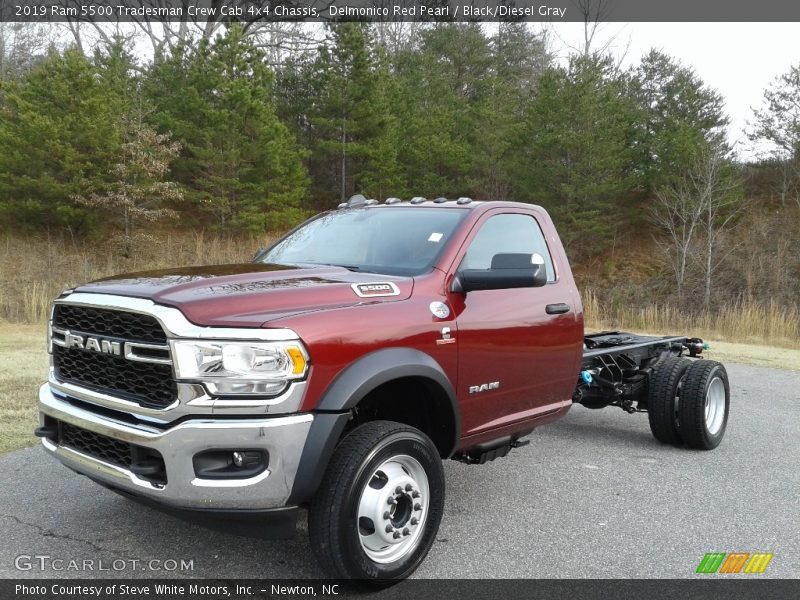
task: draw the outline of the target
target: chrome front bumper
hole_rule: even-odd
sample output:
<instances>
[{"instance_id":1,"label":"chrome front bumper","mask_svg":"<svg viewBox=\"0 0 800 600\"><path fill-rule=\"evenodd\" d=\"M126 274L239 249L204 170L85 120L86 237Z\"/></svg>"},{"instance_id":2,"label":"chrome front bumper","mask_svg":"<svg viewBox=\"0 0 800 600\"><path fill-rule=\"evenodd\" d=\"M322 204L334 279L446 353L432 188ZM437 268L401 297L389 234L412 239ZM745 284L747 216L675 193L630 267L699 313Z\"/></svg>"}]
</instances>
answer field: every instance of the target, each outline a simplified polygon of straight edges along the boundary
<instances>
[{"instance_id":1,"label":"chrome front bumper","mask_svg":"<svg viewBox=\"0 0 800 600\"><path fill-rule=\"evenodd\" d=\"M40 420L44 425L44 415L117 440L157 450L164 458L168 483L160 485L141 478L127 469L108 463L46 438L42 440L44 449L72 469L110 486L174 508L233 510L239 509L258 510L285 506L291 492L302 452L314 417L308 413L288 416L250 419L217 419L205 416L184 421L170 428L164 429L146 425L132 425L76 406L55 395L47 383L39 391ZM242 479L201 479L195 476L193 458L196 453L210 449L264 449L269 455L268 469L254 477Z\"/></svg>"}]
</instances>

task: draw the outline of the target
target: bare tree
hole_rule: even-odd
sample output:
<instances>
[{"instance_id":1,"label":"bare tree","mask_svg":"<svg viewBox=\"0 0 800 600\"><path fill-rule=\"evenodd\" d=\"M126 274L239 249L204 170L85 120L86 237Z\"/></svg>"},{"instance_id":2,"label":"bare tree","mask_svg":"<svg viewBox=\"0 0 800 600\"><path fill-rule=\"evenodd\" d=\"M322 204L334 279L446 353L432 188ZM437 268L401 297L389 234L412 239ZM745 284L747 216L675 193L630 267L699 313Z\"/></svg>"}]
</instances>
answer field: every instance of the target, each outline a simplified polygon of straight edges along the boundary
<instances>
[{"instance_id":1,"label":"bare tree","mask_svg":"<svg viewBox=\"0 0 800 600\"><path fill-rule=\"evenodd\" d=\"M595 52L604 53L613 39L613 35L600 49L594 50L595 39L603 24L607 20L610 10L610 4L609 0L575 0L575 4L579 12L583 16L584 32L583 46L580 50L584 56L589 56Z\"/></svg>"},{"instance_id":2,"label":"bare tree","mask_svg":"<svg viewBox=\"0 0 800 600\"><path fill-rule=\"evenodd\" d=\"M710 307L713 278L718 268L730 251L719 257L720 242L731 228L742 207L740 194L741 182L735 174L726 154L726 149L720 145L712 145L701 155L697 165L697 172L702 183L700 200L703 212L702 225L705 240L702 266L704 287L703 301L706 311Z\"/></svg>"},{"instance_id":3,"label":"bare tree","mask_svg":"<svg viewBox=\"0 0 800 600\"><path fill-rule=\"evenodd\" d=\"M702 204L700 200L702 184L695 172L689 172L683 177L656 192L656 201L651 210L651 218L654 224L667 235L669 241L663 245L669 258L675 278L679 300L683 300L690 254L702 217Z\"/></svg>"},{"instance_id":4,"label":"bare tree","mask_svg":"<svg viewBox=\"0 0 800 600\"><path fill-rule=\"evenodd\" d=\"M779 156L775 162L778 170L777 191L783 207L788 200L793 200L800 208L800 159L795 160L789 159L781 159Z\"/></svg>"},{"instance_id":5,"label":"bare tree","mask_svg":"<svg viewBox=\"0 0 800 600\"><path fill-rule=\"evenodd\" d=\"M325 38L324 27L318 23L286 22L263 22L251 26L246 32L247 36L252 40L254 44L265 52L267 62L273 69L279 69L286 63L287 59L300 59L315 51Z\"/></svg>"},{"instance_id":6,"label":"bare tree","mask_svg":"<svg viewBox=\"0 0 800 600\"><path fill-rule=\"evenodd\" d=\"M618 39L627 26L622 26L605 37L605 40L601 43L602 34L612 17L612 0L573 0L573 4L582 18L583 24L583 38L580 44L573 44L568 42L558 34L557 29L550 28L551 33L570 51L585 57L607 55L615 56L614 61L615 71L621 71L630 49L633 40L630 34L619 49Z\"/></svg>"},{"instance_id":7,"label":"bare tree","mask_svg":"<svg viewBox=\"0 0 800 600\"><path fill-rule=\"evenodd\" d=\"M656 192L656 202L651 211L651 219L657 227L666 233L668 240L666 247L675 277L679 300L683 300L685 290L690 259L697 254L695 248L701 248L699 261L703 278L703 296L705 309L710 306L713 277L723 259L718 257L720 241L732 225L740 209L740 184L726 155L726 148L720 144L709 144L697 157L692 165L678 180Z\"/></svg>"},{"instance_id":8,"label":"bare tree","mask_svg":"<svg viewBox=\"0 0 800 600\"><path fill-rule=\"evenodd\" d=\"M275 12L276 3L271 0L197 0L196 5L210 11L204 16L184 17L177 21L171 21L168 16L160 19L132 14L122 16L117 9L118 0L94 0L94 7L112 9L111 17L101 19L96 17L72 17L62 26L78 47L87 53L99 46L107 46L121 39L133 43L142 40L149 46L154 58L168 55L180 45L212 39L232 22L239 22L246 36L253 39L257 46L275 51L267 54L278 66L288 53L313 49L319 40L320 24L309 24L293 21L290 16L282 17ZM141 7L155 11L164 11L181 5L173 0L140 0ZM322 15L332 2L328 0L315 0L311 3L303 2L304 7L315 7ZM66 8L80 7L81 0L54 0ZM286 9L301 5L299 0L284 0L279 6ZM232 10L241 10L240 15L236 17L225 16ZM226 15L222 14L223 4L226 9Z\"/></svg>"},{"instance_id":9,"label":"bare tree","mask_svg":"<svg viewBox=\"0 0 800 600\"><path fill-rule=\"evenodd\" d=\"M46 24L14 22L0 22L0 80L20 75L33 66L40 56L44 54L49 46L55 42L55 38Z\"/></svg>"}]
</instances>

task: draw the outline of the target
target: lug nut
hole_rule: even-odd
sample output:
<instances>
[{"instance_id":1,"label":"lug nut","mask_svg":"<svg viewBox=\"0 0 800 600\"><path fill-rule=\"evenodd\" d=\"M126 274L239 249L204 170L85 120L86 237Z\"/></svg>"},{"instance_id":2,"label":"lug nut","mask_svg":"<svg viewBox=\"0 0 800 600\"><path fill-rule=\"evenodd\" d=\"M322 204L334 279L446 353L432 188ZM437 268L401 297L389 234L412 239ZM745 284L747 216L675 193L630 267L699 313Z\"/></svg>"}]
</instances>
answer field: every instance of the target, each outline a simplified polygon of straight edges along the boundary
<instances>
[{"instance_id":1,"label":"lug nut","mask_svg":"<svg viewBox=\"0 0 800 600\"><path fill-rule=\"evenodd\" d=\"M417 511L421 510L422 507L420 503L416 503L414 506L414 510Z\"/></svg>"},{"instance_id":2,"label":"lug nut","mask_svg":"<svg viewBox=\"0 0 800 600\"><path fill-rule=\"evenodd\" d=\"M412 517L410 520L410 523L413 527L413 525L417 525L419 522L419 521L416 517Z\"/></svg>"},{"instance_id":3,"label":"lug nut","mask_svg":"<svg viewBox=\"0 0 800 600\"><path fill-rule=\"evenodd\" d=\"M403 534L404 536L408 536L410 533L410 531L407 527L403 529Z\"/></svg>"},{"instance_id":4,"label":"lug nut","mask_svg":"<svg viewBox=\"0 0 800 600\"><path fill-rule=\"evenodd\" d=\"M401 535L399 531L395 531L392 538L397 539L401 537Z\"/></svg>"},{"instance_id":5,"label":"lug nut","mask_svg":"<svg viewBox=\"0 0 800 600\"><path fill-rule=\"evenodd\" d=\"M387 533L391 533L393 530L393 529L392 525L387 525L385 529L386 534Z\"/></svg>"},{"instance_id":6,"label":"lug nut","mask_svg":"<svg viewBox=\"0 0 800 600\"><path fill-rule=\"evenodd\" d=\"M414 487L410 484L406 484L405 489L407 492L412 490L413 488Z\"/></svg>"},{"instance_id":7,"label":"lug nut","mask_svg":"<svg viewBox=\"0 0 800 600\"><path fill-rule=\"evenodd\" d=\"M401 486L397 486L395 490L396 495L397 494L401 494L403 491L402 487Z\"/></svg>"},{"instance_id":8,"label":"lug nut","mask_svg":"<svg viewBox=\"0 0 800 600\"><path fill-rule=\"evenodd\" d=\"M383 515L383 519L386 520L390 519L390 515L389 511L385 511Z\"/></svg>"},{"instance_id":9,"label":"lug nut","mask_svg":"<svg viewBox=\"0 0 800 600\"><path fill-rule=\"evenodd\" d=\"M412 498L418 498L420 497L420 493L418 491L414 491L412 494Z\"/></svg>"},{"instance_id":10,"label":"lug nut","mask_svg":"<svg viewBox=\"0 0 800 600\"><path fill-rule=\"evenodd\" d=\"M392 505L396 504L396 499L395 501L394 497L389 497L387 500L387 504Z\"/></svg>"}]
</instances>

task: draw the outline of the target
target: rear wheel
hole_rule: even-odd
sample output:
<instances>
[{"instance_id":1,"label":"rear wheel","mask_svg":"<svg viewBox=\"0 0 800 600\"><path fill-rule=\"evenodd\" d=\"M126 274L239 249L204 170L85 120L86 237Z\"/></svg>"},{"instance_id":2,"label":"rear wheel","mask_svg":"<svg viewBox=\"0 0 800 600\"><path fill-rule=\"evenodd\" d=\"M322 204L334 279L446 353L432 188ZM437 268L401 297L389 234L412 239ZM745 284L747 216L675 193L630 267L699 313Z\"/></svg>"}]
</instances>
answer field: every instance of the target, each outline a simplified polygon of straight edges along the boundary
<instances>
[{"instance_id":1,"label":"rear wheel","mask_svg":"<svg viewBox=\"0 0 800 600\"><path fill-rule=\"evenodd\" d=\"M702 360L692 364L687 373L682 387L679 413L682 436L687 445L691 448L709 450L718 446L724 436L728 418L730 402L730 391L727 373L723 365L715 361Z\"/></svg>"},{"instance_id":2,"label":"rear wheel","mask_svg":"<svg viewBox=\"0 0 800 600\"><path fill-rule=\"evenodd\" d=\"M682 394L683 380L692 363L689 359L673 356L669 356L658 362L653 370L649 384L648 407L648 415L651 431L654 437L661 442L680 446L682 442L679 420L679 405Z\"/></svg>"},{"instance_id":3,"label":"rear wheel","mask_svg":"<svg viewBox=\"0 0 800 600\"><path fill-rule=\"evenodd\" d=\"M309 532L313 550L322 567L333 577L357 579L373 585L388 585L409 575L420 565L434 541L443 512L444 498L444 478L442 464L435 445L424 433L410 426L388 421L375 421L358 426L342 440L337 448L318 492L312 501L309 519Z\"/></svg>"}]
</instances>

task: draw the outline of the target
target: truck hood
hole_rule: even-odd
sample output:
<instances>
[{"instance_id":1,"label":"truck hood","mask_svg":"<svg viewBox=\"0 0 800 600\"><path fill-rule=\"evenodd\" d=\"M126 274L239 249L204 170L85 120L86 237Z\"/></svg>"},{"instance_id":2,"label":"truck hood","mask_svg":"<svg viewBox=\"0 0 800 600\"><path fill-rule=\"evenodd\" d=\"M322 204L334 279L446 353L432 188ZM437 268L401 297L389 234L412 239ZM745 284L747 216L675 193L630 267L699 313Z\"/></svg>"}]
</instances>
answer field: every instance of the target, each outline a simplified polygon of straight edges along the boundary
<instances>
[{"instance_id":1,"label":"truck hood","mask_svg":"<svg viewBox=\"0 0 800 600\"><path fill-rule=\"evenodd\" d=\"M353 272L340 267L324 266L312 268L300 268L266 264L248 263L226 265L191 267L124 274L98 280L76 288L80 292L110 294L146 298L158 303L178 308L193 323L204 326L257 327L274 320L306 312L351 306L362 303L389 302L403 300L409 297L413 288L413 278Z\"/></svg>"}]
</instances>

